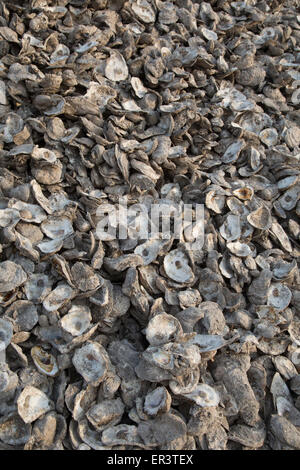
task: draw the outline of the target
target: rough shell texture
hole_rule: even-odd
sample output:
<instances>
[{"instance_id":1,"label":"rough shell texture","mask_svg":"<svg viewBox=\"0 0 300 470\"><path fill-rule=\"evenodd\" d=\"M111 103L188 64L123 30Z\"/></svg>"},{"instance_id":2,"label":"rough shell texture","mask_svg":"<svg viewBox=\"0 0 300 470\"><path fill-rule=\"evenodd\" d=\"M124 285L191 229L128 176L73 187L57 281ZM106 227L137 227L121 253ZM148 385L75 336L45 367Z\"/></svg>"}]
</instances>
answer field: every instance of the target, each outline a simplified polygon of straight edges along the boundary
<instances>
[{"instance_id":1,"label":"rough shell texture","mask_svg":"<svg viewBox=\"0 0 300 470\"><path fill-rule=\"evenodd\" d=\"M162 451L269 449L300 449L300 284L299 265L300 243L300 86L300 23L298 0L197 1L193 0L26 0L0 2L0 450L147 450Z\"/></svg>"},{"instance_id":2,"label":"rough shell texture","mask_svg":"<svg viewBox=\"0 0 300 470\"><path fill-rule=\"evenodd\" d=\"M25 423L30 423L34 421L38 418L43 415L52 408L51 403L49 399L45 393L35 387L27 385L22 391L17 401L18 405L18 410L19 414Z\"/></svg>"}]
</instances>

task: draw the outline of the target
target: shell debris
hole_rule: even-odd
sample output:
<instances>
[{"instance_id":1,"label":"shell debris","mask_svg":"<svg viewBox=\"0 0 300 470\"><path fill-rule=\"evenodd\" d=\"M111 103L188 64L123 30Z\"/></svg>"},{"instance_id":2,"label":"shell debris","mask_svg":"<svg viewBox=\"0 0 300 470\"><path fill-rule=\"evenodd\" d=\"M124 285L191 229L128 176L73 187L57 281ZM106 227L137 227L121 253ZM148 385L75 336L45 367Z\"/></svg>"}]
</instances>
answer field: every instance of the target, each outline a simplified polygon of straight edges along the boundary
<instances>
[{"instance_id":1,"label":"shell debris","mask_svg":"<svg viewBox=\"0 0 300 470\"><path fill-rule=\"evenodd\" d=\"M273 450L300 449L300 116L300 18L296 0L207 1L185 0L25 0L1 2L0 13L0 449L49 450Z\"/></svg>"}]
</instances>

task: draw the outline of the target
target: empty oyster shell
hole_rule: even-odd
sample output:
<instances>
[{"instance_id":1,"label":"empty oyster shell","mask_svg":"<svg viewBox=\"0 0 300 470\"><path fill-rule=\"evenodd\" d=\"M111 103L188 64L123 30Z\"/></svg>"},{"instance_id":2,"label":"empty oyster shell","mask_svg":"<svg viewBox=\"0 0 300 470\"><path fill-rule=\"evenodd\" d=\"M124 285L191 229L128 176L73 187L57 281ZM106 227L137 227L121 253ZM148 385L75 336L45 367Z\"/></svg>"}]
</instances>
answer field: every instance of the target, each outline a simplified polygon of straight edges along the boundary
<instances>
[{"instance_id":1,"label":"empty oyster shell","mask_svg":"<svg viewBox=\"0 0 300 470\"><path fill-rule=\"evenodd\" d=\"M254 192L253 188L245 186L237 189L233 191L233 194L242 200L251 200L253 196Z\"/></svg>"},{"instance_id":2,"label":"empty oyster shell","mask_svg":"<svg viewBox=\"0 0 300 470\"><path fill-rule=\"evenodd\" d=\"M248 244L239 242L238 241L236 242L232 242L227 244L227 246L230 251L231 252L237 256L242 257L246 257L254 254L251 248Z\"/></svg>"},{"instance_id":3,"label":"empty oyster shell","mask_svg":"<svg viewBox=\"0 0 300 470\"><path fill-rule=\"evenodd\" d=\"M83 334L90 326L91 318L92 320L90 309L86 306L77 305L73 305L67 314L63 316L60 322L63 329L74 336L78 336Z\"/></svg>"},{"instance_id":4,"label":"empty oyster shell","mask_svg":"<svg viewBox=\"0 0 300 470\"><path fill-rule=\"evenodd\" d=\"M300 346L300 323L299 321L295 319L290 324L288 328L288 331L292 340L295 341L293 342L299 346Z\"/></svg>"},{"instance_id":5,"label":"empty oyster shell","mask_svg":"<svg viewBox=\"0 0 300 470\"><path fill-rule=\"evenodd\" d=\"M140 20L145 23L151 23L155 21L155 13L149 2L145 0L137 0L132 3L131 8L138 18Z\"/></svg>"},{"instance_id":6,"label":"empty oyster shell","mask_svg":"<svg viewBox=\"0 0 300 470\"><path fill-rule=\"evenodd\" d=\"M112 400L104 400L100 403L93 405L88 411L86 415L87 418L95 428L98 432L115 425L119 423L126 408L120 398Z\"/></svg>"},{"instance_id":7,"label":"empty oyster shell","mask_svg":"<svg viewBox=\"0 0 300 470\"><path fill-rule=\"evenodd\" d=\"M57 159L57 158L56 154L52 151L48 149L35 146L33 150L31 155L33 159L38 161L39 160L45 161L49 163L55 163ZM36 183L34 180L30 183L36 185Z\"/></svg>"},{"instance_id":8,"label":"empty oyster shell","mask_svg":"<svg viewBox=\"0 0 300 470\"><path fill-rule=\"evenodd\" d=\"M18 412L21 417L25 423L30 423L34 421L44 414L52 409L53 405L45 393L33 386L27 385L22 391L17 401L18 408Z\"/></svg>"},{"instance_id":9,"label":"empty oyster shell","mask_svg":"<svg viewBox=\"0 0 300 470\"><path fill-rule=\"evenodd\" d=\"M150 320L146 329L146 337L149 343L153 346L158 346L167 343L171 341L176 341L183 332L180 322L176 318L171 315L165 314L159 314L154 317Z\"/></svg>"},{"instance_id":10,"label":"empty oyster shell","mask_svg":"<svg viewBox=\"0 0 300 470\"><path fill-rule=\"evenodd\" d=\"M238 335L236 335L229 340L225 340L221 335L205 334L206 335L196 334L193 338L189 340L190 345L191 344L196 344L199 348L200 352L204 352L215 351L235 341L238 337Z\"/></svg>"},{"instance_id":11,"label":"empty oyster shell","mask_svg":"<svg viewBox=\"0 0 300 470\"><path fill-rule=\"evenodd\" d=\"M281 204L282 208L288 211L294 209L300 197L300 186L296 185L291 188L287 190L281 198L279 198L280 206Z\"/></svg>"},{"instance_id":12,"label":"empty oyster shell","mask_svg":"<svg viewBox=\"0 0 300 470\"><path fill-rule=\"evenodd\" d=\"M73 281L77 288L83 292L96 289L102 285L102 278L96 274L92 268L86 264L82 262L77 262L72 266L71 271Z\"/></svg>"},{"instance_id":13,"label":"empty oyster shell","mask_svg":"<svg viewBox=\"0 0 300 470\"><path fill-rule=\"evenodd\" d=\"M289 304L292 298L292 294L290 290L286 285L279 283L275 283L270 286L267 299L268 299L268 305L270 305L274 307L279 309L279 311L281 311L285 309Z\"/></svg>"},{"instance_id":14,"label":"empty oyster shell","mask_svg":"<svg viewBox=\"0 0 300 470\"><path fill-rule=\"evenodd\" d=\"M296 369L294 365L289 359L284 356L277 356L273 358L273 360L274 364L278 372L287 380L289 380L298 375L297 369Z\"/></svg>"},{"instance_id":15,"label":"empty oyster shell","mask_svg":"<svg viewBox=\"0 0 300 470\"><path fill-rule=\"evenodd\" d=\"M272 218L270 212L266 207L262 206L257 209L249 214L247 217L248 222L254 227L263 230L269 230L272 224Z\"/></svg>"},{"instance_id":16,"label":"empty oyster shell","mask_svg":"<svg viewBox=\"0 0 300 470\"><path fill-rule=\"evenodd\" d=\"M192 392L184 394L184 397L194 401L198 406L205 407L213 407L218 406L220 399L219 393L212 387L206 384L198 384Z\"/></svg>"},{"instance_id":17,"label":"empty oyster shell","mask_svg":"<svg viewBox=\"0 0 300 470\"><path fill-rule=\"evenodd\" d=\"M147 448L146 447L142 440L139 436L137 432L137 427L132 425L120 424L121 425L113 426L109 427L103 431L102 436L102 441L105 446L130 445L143 448Z\"/></svg>"},{"instance_id":18,"label":"empty oyster shell","mask_svg":"<svg viewBox=\"0 0 300 470\"><path fill-rule=\"evenodd\" d=\"M115 82L121 81L126 79L128 75L128 70L127 65L124 58L119 52L113 51L112 50L110 57L106 62L105 73L106 78Z\"/></svg>"},{"instance_id":19,"label":"empty oyster shell","mask_svg":"<svg viewBox=\"0 0 300 470\"><path fill-rule=\"evenodd\" d=\"M43 301L43 307L49 312L51 312L59 309L60 308L68 301L72 298L74 294L74 290L67 284L63 283L60 283L57 287L46 296Z\"/></svg>"},{"instance_id":20,"label":"empty oyster shell","mask_svg":"<svg viewBox=\"0 0 300 470\"><path fill-rule=\"evenodd\" d=\"M244 140L240 140L240 141L235 142L228 147L222 158L223 163L230 163L234 162L238 159L239 155L245 144Z\"/></svg>"},{"instance_id":21,"label":"empty oyster shell","mask_svg":"<svg viewBox=\"0 0 300 470\"><path fill-rule=\"evenodd\" d=\"M31 356L39 372L40 372L48 376L55 376L58 372L58 367L55 359L53 355L50 354L38 346L36 346L31 349Z\"/></svg>"},{"instance_id":22,"label":"empty oyster shell","mask_svg":"<svg viewBox=\"0 0 300 470\"><path fill-rule=\"evenodd\" d=\"M76 350L74 355L72 361L76 369L88 383L90 383L95 386L97 386L104 380L107 373L108 363L108 357L106 352L104 348L99 344L95 342L89 342L77 350Z\"/></svg>"},{"instance_id":23,"label":"empty oyster shell","mask_svg":"<svg viewBox=\"0 0 300 470\"><path fill-rule=\"evenodd\" d=\"M0 418L0 440L5 443L14 446L18 446L26 444L30 437L31 428L30 424L24 423L24 420L20 418L17 413L12 412L5 416Z\"/></svg>"},{"instance_id":24,"label":"empty oyster shell","mask_svg":"<svg viewBox=\"0 0 300 470\"><path fill-rule=\"evenodd\" d=\"M206 196L205 202L207 207L215 212L215 213L220 214L222 213L222 210L225 204L225 196L221 194L219 194L215 191L209 191Z\"/></svg>"},{"instance_id":25,"label":"empty oyster shell","mask_svg":"<svg viewBox=\"0 0 300 470\"><path fill-rule=\"evenodd\" d=\"M229 214L226 219L224 223L220 228L220 232L221 236L229 242L236 240L241 236L241 228L240 219L239 215Z\"/></svg>"},{"instance_id":26,"label":"empty oyster shell","mask_svg":"<svg viewBox=\"0 0 300 470\"><path fill-rule=\"evenodd\" d=\"M132 89L133 87L135 93L138 98L143 98L148 91L147 88L145 88L141 80L137 77L133 77L132 76L131 81Z\"/></svg>"},{"instance_id":27,"label":"empty oyster shell","mask_svg":"<svg viewBox=\"0 0 300 470\"><path fill-rule=\"evenodd\" d=\"M300 252L300 134L299 101L300 77L299 20L296 2L273 0L214 1L169 0L34 0L27 2L2 1L0 5L0 437L0 449L49 450L165 450L300 449L300 272L297 258ZM120 208L127 209L127 226L120 218ZM106 236L97 229L107 223Z\"/></svg>"},{"instance_id":28,"label":"empty oyster shell","mask_svg":"<svg viewBox=\"0 0 300 470\"><path fill-rule=\"evenodd\" d=\"M57 252L62 248L63 244L63 239L59 238L56 238L58 239L42 241L36 245L42 253L49 254L53 254Z\"/></svg>"},{"instance_id":29,"label":"empty oyster shell","mask_svg":"<svg viewBox=\"0 0 300 470\"><path fill-rule=\"evenodd\" d=\"M5 312L7 316L11 317L14 321L17 330L22 331L31 331L38 321L38 314L36 306L32 302L23 300L19 300L12 303L10 307Z\"/></svg>"},{"instance_id":30,"label":"empty oyster shell","mask_svg":"<svg viewBox=\"0 0 300 470\"><path fill-rule=\"evenodd\" d=\"M54 240L61 239L61 240L69 236L73 233L73 229L71 221L66 217L57 217L51 216L41 224L41 228L45 235Z\"/></svg>"},{"instance_id":31,"label":"empty oyster shell","mask_svg":"<svg viewBox=\"0 0 300 470\"><path fill-rule=\"evenodd\" d=\"M12 209L2 209L4 210L0 210L0 227L4 228L5 227L11 226L15 226L20 219L20 215L18 210Z\"/></svg>"},{"instance_id":32,"label":"empty oyster shell","mask_svg":"<svg viewBox=\"0 0 300 470\"><path fill-rule=\"evenodd\" d=\"M0 263L0 292L8 292L24 284L27 279L27 275L22 267L11 261L5 261Z\"/></svg>"},{"instance_id":33,"label":"empty oyster shell","mask_svg":"<svg viewBox=\"0 0 300 470\"><path fill-rule=\"evenodd\" d=\"M290 242L288 237L281 225L274 221L273 222L271 228L272 233L280 243L281 245L286 251L291 252L293 251L293 249Z\"/></svg>"},{"instance_id":34,"label":"empty oyster shell","mask_svg":"<svg viewBox=\"0 0 300 470\"><path fill-rule=\"evenodd\" d=\"M154 261L157 257L159 252L163 246L163 242L159 240L149 240L144 243L140 245L138 245L133 252L141 256L144 260L144 265L148 265Z\"/></svg>"},{"instance_id":35,"label":"empty oyster shell","mask_svg":"<svg viewBox=\"0 0 300 470\"><path fill-rule=\"evenodd\" d=\"M166 413L169 411L171 404L171 397L166 388L164 387L158 387L147 394L145 398L143 409L146 414L151 417L155 416L159 414Z\"/></svg>"},{"instance_id":36,"label":"empty oyster shell","mask_svg":"<svg viewBox=\"0 0 300 470\"><path fill-rule=\"evenodd\" d=\"M177 250L173 250L166 255L164 259L164 268L166 273L169 278L177 282L181 283L185 283L193 281L194 277L193 271L189 265L187 256L179 249L175 249Z\"/></svg>"},{"instance_id":37,"label":"empty oyster shell","mask_svg":"<svg viewBox=\"0 0 300 470\"><path fill-rule=\"evenodd\" d=\"M276 262L272 268L273 276L275 280L279 280L279 281L283 280L287 280L289 278L295 273L297 264L296 260L294 260L290 263L286 262L280 260L280 261Z\"/></svg>"},{"instance_id":38,"label":"empty oyster shell","mask_svg":"<svg viewBox=\"0 0 300 470\"><path fill-rule=\"evenodd\" d=\"M259 135L261 141L269 147L272 146L276 145L278 138L278 133L275 128L267 128L263 130L262 130Z\"/></svg>"}]
</instances>

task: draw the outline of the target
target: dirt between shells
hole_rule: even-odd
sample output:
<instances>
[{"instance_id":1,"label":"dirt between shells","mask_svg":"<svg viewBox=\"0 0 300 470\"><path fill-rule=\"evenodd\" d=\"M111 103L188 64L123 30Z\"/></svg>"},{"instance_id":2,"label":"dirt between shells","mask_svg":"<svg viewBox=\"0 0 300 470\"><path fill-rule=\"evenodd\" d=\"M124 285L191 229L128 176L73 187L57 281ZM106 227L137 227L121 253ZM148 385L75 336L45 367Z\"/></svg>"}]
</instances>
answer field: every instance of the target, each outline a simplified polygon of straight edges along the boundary
<instances>
[{"instance_id":1,"label":"dirt between shells","mask_svg":"<svg viewBox=\"0 0 300 470\"><path fill-rule=\"evenodd\" d=\"M300 280L298 264L300 251L300 28L299 1L153 0L1 0L0 13L0 449L87 450L300 449ZM193 220L197 204L204 206L204 247L192 250L192 225L184 225L179 237L141 238L138 231L141 214L127 218L127 237L102 240L97 235L100 211L119 204L120 197L128 207L143 205L146 220L151 206L188 206Z\"/></svg>"}]
</instances>

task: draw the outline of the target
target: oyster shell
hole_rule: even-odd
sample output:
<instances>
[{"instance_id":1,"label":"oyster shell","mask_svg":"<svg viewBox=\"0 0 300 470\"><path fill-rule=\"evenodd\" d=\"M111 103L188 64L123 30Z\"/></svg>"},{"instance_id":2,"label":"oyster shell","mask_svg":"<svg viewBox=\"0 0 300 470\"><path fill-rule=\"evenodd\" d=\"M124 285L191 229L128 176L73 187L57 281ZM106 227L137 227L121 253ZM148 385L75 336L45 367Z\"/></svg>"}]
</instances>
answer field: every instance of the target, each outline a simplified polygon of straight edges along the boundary
<instances>
[{"instance_id":1,"label":"oyster shell","mask_svg":"<svg viewBox=\"0 0 300 470\"><path fill-rule=\"evenodd\" d=\"M60 321L62 328L69 333L76 337L82 335L90 327L90 323L92 318L90 310L88 307L79 305L73 305L66 315L63 316Z\"/></svg>"},{"instance_id":2,"label":"oyster shell","mask_svg":"<svg viewBox=\"0 0 300 470\"><path fill-rule=\"evenodd\" d=\"M164 268L166 273L169 278L177 282L181 283L185 283L190 282L194 280L194 276L191 268L189 264L187 256L179 249L171 251L168 255L165 256L164 261Z\"/></svg>"},{"instance_id":3,"label":"oyster shell","mask_svg":"<svg viewBox=\"0 0 300 470\"><path fill-rule=\"evenodd\" d=\"M127 65L123 57L119 52L115 51L111 52L110 58L107 60L105 70L105 74L106 78L112 81L116 82L126 80L126 79L128 75L128 70Z\"/></svg>"},{"instance_id":4,"label":"oyster shell","mask_svg":"<svg viewBox=\"0 0 300 470\"><path fill-rule=\"evenodd\" d=\"M29 423L24 423L24 422L17 413L12 412L7 415L0 418L0 440L5 443L13 446L17 446L24 445L29 440L31 431L31 427Z\"/></svg>"},{"instance_id":5,"label":"oyster shell","mask_svg":"<svg viewBox=\"0 0 300 470\"><path fill-rule=\"evenodd\" d=\"M55 359L54 356L48 353L41 348L41 347L36 346L31 349L31 355L32 359L38 370L40 372L48 376L55 376L58 372L58 367Z\"/></svg>"},{"instance_id":6,"label":"oyster shell","mask_svg":"<svg viewBox=\"0 0 300 470\"><path fill-rule=\"evenodd\" d=\"M149 322L146 329L146 337L148 342L153 346L158 346L167 343L171 341L175 341L181 336L182 332L182 328L180 322L174 317L170 315L166 314L161 314L153 317Z\"/></svg>"},{"instance_id":7,"label":"oyster shell","mask_svg":"<svg viewBox=\"0 0 300 470\"><path fill-rule=\"evenodd\" d=\"M8 292L24 284L27 279L27 275L22 267L11 261L4 261L0 263L0 292Z\"/></svg>"},{"instance_id":8,"label":"oyster shell","mask_svg":"<svg viewBox=\"0 0 300 470\"><path fill-rule=\"evenodd\" d=\"M198 406L207 407L213 407L218 406L220 399L218 392L213 389L213 388L206 384L199 384L192 392L184 394L184 397L189 399L195 402Z\"/></svg>"},{"instance_id":9,"label":"oyster shell","mask_svg":"<svg viewBox=\"0 0 300 470\"><path fill-rule=\"evenodd\" d=\"M59 309L60 308L73 297L74 291L69 285L64 283L60 283L57 287L46 296L43 301L43 307L49 312L55 311Z\"/></svg>"},{"instance_id":10,"label":"oyster shell","mask_svg":"<svg viewBox=\"0 0 300 470\"><path fill-rule=\"evenodd\" d=\"M87 382L92 384L92 385L96 386L104 380L107 373L108 363L108 359L107 354L104 348L99 344L94 342L90 342L80 348L76 350L72 360L75 368L82 376Z\"/></svg>"},{"instance_id":11,"label":"oyster shell","mask_svg":"<svg viewBox=\"0 0 300 470\"><path fill-rule=\"evenodd\" d=\"M21 417L25 423L30 423L34 421L47 412L51 410L53 405L45 393L33 386L27 385L22 391L17 401L18 408L18 412Z\"/></svg>"}]
</instances>

